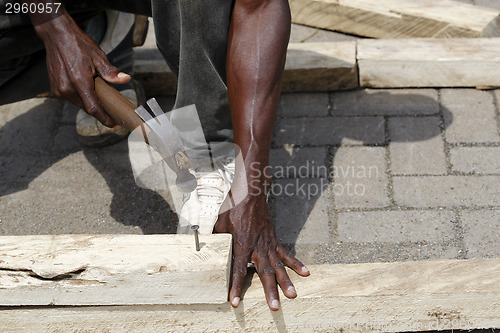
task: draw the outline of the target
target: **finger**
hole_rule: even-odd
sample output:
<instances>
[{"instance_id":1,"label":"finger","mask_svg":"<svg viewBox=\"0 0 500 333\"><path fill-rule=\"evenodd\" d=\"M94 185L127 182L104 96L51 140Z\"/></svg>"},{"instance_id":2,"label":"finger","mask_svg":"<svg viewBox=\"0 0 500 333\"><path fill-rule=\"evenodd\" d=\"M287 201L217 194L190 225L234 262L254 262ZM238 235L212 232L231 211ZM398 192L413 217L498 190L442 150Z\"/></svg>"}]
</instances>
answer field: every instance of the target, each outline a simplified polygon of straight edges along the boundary
<instances>
[{"instance_id":1,"label":"finger","mask_svg":"<svg viewBox=\"0 0 500 333\"><path fill-rule=\"evenodd\" d=\"M117 84L123 84L128 82L131 80L131 76L125 73L120 71L116 66L111 65L105 56L98 56L93 59L94 65L97 71L103 79L110 83Z\"/></svg>"},{"instance_id":2,"label":"finger","mask_svg":"<svg viewBox=\"0 0 500 333\"><path fill-rule=\"evenodd\" d=\"M243 285L247 274L247 267L248 259L242 256L235 256L234 262L233 264L232 283L229 297L232 307L238 307L241 297Z\"/></svg>"},{"instance_id":3,"label":"finger","mask_svg":"<svg viewBox=\"0 0 500 333\"><path fill-rule=\"evenodd\" d=\"M288 251L281 245L278 245L277 250L279 257L282 261L285 264L291 268L298 274L305 277L310 275L310 271L306 268L304 264L297 259Z\"/></svg>"},{"instance_id":4,"label":"finger","mask_svg":"<svg viewBox=\"0 0 500 333\"><path fill-rule=\"evenodd\" d=\"M268 305L271 310L276 311L279 309L279 296L277 287L276 276L274 270L271 265L268 258L259 256L253 256L253 260L258 274L264 289L265 294Z\"/></svg>"},{"instance_id":5,"label":"finger","mask_svg":"<svg viewBox=\"0 0 500 333\"><path fill-rule=\"evenodd\" d=\"M269 255L270 262L275 271L276 279L282 290L285 296L289 298L293 298L297 297L297 294L295 288L288 275L286 271L283 263L278 257L276 253L273 253Z\"/></svg>"},{"instance_id":6,"label":"finger","mask_svg":"<svg viewBox=\"0 0 500 333\"><path fill-rule=\"evenodd\" d=\"M117 125L117 124L104 110L98 100L94 90L93 79L90 79L90 82L86 82L81 84L77 87L80 97L84 105L85 109L87 113L95 118L99 121L104 125L111 128Z\"/></svg>"}]
</instances>

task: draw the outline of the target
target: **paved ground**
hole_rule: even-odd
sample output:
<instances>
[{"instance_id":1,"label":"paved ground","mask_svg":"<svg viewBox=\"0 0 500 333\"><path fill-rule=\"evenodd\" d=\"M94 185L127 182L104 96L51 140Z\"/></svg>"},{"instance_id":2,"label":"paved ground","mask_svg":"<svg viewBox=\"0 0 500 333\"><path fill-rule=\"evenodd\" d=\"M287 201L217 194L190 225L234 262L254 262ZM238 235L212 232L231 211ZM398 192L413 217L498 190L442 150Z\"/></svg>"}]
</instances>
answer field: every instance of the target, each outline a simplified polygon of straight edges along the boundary
<instances>
[{"instance_id":1,"label":"paved ground","mask_svg":"<svg viewBox=\"0 0 500 333\"><path fill-rule=\"evenodd\" d=\"M273 142L272 169L276 179L271 200L278 236L306 263L342 263L453 258L500 257L500 91L480 91L473 89L396 89L283 95ZM75 108L55 99L34 99L0 107L0 235L84 233L171 233L175 231L177 217L169 205L168 193L145 190L135 185L129 161L127 141L105 148L86 148L79 145L74 129ZM294 25L292 42L349 39L355 38ZM172 105L172 97L161 98L164 109Z\"/></svg>"}]
</instances>

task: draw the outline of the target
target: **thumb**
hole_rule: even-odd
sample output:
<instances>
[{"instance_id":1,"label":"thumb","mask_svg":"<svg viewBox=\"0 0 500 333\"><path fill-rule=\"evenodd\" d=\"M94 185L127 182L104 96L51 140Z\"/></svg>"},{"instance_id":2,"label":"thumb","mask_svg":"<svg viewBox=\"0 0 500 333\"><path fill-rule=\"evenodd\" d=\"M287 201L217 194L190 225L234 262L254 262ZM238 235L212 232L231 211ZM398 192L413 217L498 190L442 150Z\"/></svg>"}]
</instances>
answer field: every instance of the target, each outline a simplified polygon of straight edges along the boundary
<instances>
[{"instance_id":1,"label":"thumb","mask_svg":"<svg viewBox=\"0 0 500 333\"><path fill-rule=\"evenodd\" d=\"M128 82L131 80L131 76L121 71L116 67L110 64L107 59L103 59L98 62L94 64L97 71L104 80L110 83L115 84L123 84Z\"/></svg>"}]
</instances>

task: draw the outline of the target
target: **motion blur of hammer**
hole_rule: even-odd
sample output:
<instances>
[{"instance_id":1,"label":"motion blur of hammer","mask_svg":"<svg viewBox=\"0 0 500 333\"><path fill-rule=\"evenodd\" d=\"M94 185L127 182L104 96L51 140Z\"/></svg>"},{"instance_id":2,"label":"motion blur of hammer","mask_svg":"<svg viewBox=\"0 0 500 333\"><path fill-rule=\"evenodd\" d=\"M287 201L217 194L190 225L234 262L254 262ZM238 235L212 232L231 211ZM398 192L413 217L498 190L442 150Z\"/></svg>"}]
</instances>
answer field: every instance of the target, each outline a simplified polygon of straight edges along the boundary
<instances>
[{"instance_id":1,"label":"motion blur of hammer","mask_svg":"<svg viewBox=\"0 0 500 333\"><path fill-rule=\"evenodd\" d=\"M127 129L131 132L140 126L145 142L157 151L172 171L176 172L176 184L179 191L186 193L192 192L196 187L197 183L195 177L188 171L191 166L191 162L187 156L181 140L177 132L165 115L163 111L155 99L148 100L147 104L151 110L152 114L142 106L137 108L116 90L110 86L101 77L95 77L95 88L96 94L105 111L119 124Z\"/></svg>"}]
</instances>

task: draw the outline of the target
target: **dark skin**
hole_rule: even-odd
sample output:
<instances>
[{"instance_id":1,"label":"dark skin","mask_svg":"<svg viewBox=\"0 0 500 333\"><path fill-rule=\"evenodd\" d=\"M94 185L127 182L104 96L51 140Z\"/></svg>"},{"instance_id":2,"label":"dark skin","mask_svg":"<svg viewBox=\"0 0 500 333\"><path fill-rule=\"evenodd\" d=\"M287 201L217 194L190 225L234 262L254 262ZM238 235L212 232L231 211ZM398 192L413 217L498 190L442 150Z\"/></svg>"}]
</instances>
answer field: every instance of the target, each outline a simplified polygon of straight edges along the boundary
<instances>
[{"instance_id":1,"label":"dark skin","mask_svg":"<svg viewBox=\"0 0 500 333\"><path fill-rule=\"evenodd\" d=\"M37 35L44 41L46 51L47 65L52 93L57 97L65 99L81 107L107 127L120 127L104 110L98 101L94 89L94 77L99 75L108 82L115 84L123 84L129 82L132 78L127 74L122 72L108 62L106 55L99 47L96 42L80 29L62 5L57 13L41 13L29 14ZM50 2L45 0L26 1L34 4Z\"/></svg>"},{"instance_id":2,"label":"dark skin","mask_svg":"<svg viewBox=\"0 0 500 333\"><path fill-rule=\"evenodd\" d=\"M228 39L227 70L228 91L233 123L235 142L239 147L244 158L245 168L237 168L235 178L228 200L234 193L248 191L246 198L234 208L220 215L215 228L216 232L231 233L233 237L234 265L229 299L233 307L237 307L241 301L243 284L247 271L247 263L253 263L262 282L267 302L271 310L279 310L278 284L286 297L293 298L298 295L285 269L285 264L302 276L309 276L307 268L283 247L277 240L266 202L266 188L270 183L270 176L263 173L268 163L275 116L279 101L280 89L290 31L290 14L287 0L235 0ZM58 14L32 14L31 19L37 33L45 43L47 54L47 62L52 92L56 95L80 106L106 126L118 126L103 110L95 95L93 78L98 74L110 83L121 84L128 82L130 77L108 63L105 54L94 41L81 31L66 11ZM33 3L45 3L47 0L32 0ZM242 181L243 172L247 181Z\"/></svg>"},{"instance_id":3,"label":"dark skin","mask_svg":"<svg viewBox=\"0 0 500 333\"><path fill-rule=\"evenodd\" d=\"M234 257L232 283L230 291L230 303L237 308L241 298L244 280L247 273L247 263L253 263L262 282L268 305L271 310L279 310L278 283L286 297L293 298L298 295L283 265L288 266L301 276L308 276L309 272L306 267L285 249L277 240L266 202L266 185L270 184L270 177L263 172L268 163L275 117L279 101L281 83L290 31L290 13L287 0L236 0L232 16L228 40L227 75L229 99L232 114L235 142L241 150L245 163L245 170L237 169L231 192L248 190L248 196L243 202L220 216L215 228L215 232L228 232L233 235L234 245ZM237 172L246 172L246 182L239 181L242 177Z\"/></svg>"}]
</instances>

